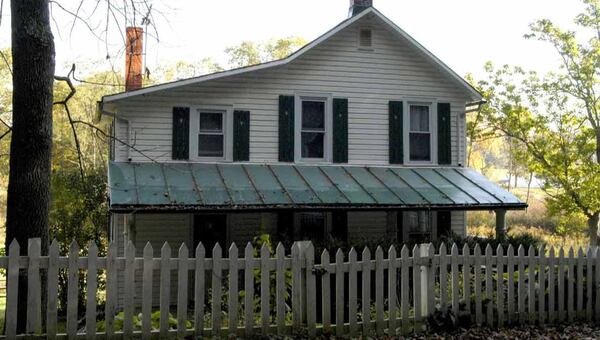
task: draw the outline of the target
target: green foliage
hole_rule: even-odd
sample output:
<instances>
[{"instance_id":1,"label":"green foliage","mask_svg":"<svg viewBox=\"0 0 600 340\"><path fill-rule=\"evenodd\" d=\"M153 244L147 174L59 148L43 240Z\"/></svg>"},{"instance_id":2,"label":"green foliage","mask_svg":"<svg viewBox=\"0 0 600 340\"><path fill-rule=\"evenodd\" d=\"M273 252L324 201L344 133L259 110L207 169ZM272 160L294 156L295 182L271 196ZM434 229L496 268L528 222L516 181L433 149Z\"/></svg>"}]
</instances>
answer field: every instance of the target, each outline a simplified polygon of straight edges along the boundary
<instances>
[{"instance_id":1,"label":"green foliage","mask_svg":"<svg viewBox=\"0 0 600 340\"><path fill-rule=\"evenodd\" d=\"M120 312L114 316L114 330L118 332L123 330L124 318L124 312ZM156 311L151 314L151 330L160 330L160 311ZM142 313L138 313L140 314L133 315L132 319L133 323L133 331L140 331L142 327ZM174 330L178 328L177 319L173 315L169 313L168 317L168 321L169 329ZM106 330L105 325L105 320L97 321L97 332L103 332ZM185 325L186 329L191 329L193 325L192 321L187 320Z\"/></svg>"},{"instance_id":2,"label":"green foliage","mask_svg":"<svg viewBox=\"0 0 600 340\"><path fill-rule=\"evenodd\" d=\"M229 56L230 60L229 61L230 67L234 68L254 65L274 60L282 59L286 57L305 45L306 45L307 41L300 37L291 36L286 38L274 39L262 42L245 41L236 46L228 47L225 51Z\"/></svg>"},{"instance_id":3,"label":"green foliage","mask_svg":"<svg viewBox=\"0 0 600 340\"><path fill-rule=\"evenodd\" d=\"M586 7L585 12L579 15L576 20L581 29L592 33L590 39L582 41L575 32L564 31L548 20L540 20L531 25L531 32L527 37L547 42L554 46L561 58L562 64L560 71L540 77L534 72L528 72L518 67L505 66L497 69L490 64L486 65L489 78L478 83L483 90L488 102L482 111L491 128L516 145L514 150L516 162L526 166L527 170L544 181L544 189L548 195L547 203L549 211L557 215L585 215L588 220L590 239L593 245L597 242L598 220L600 213L600 136L600 73L600 6L598 0L584 0Z\"/></svg>"}]
</instances>

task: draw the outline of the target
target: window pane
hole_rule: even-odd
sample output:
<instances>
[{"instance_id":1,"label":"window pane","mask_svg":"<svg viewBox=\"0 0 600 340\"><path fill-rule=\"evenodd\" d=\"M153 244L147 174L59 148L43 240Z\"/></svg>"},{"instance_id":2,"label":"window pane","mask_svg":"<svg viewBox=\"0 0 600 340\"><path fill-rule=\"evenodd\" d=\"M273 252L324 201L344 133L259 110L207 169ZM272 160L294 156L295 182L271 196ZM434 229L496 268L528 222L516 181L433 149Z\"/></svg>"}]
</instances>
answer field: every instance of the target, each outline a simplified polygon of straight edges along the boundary
<instances>
[{"instance_id":1,"label":"window pane","mask_svg":"<svg viewBox=\"0 0 600 340\"><path fill-rule=\"evenodd\" d=\"M315 129L324 130L325 126L325 102L307 101L302 101L302 129Z\"/></svg>"},{"instance_id":2,"label":"window pane","mask_svg":"<svg viewBox=\"0 0 600 340\"><path fill-rule=\"evenodd\" d=\"M198 142L198 157L223 157L223 135L206 135L200 134Z\"/></svg>"},{"instance_id":3,"label":"window pane","mask_svg":"<svg viewBox=\"0 0 600 340\"><path fill-rule=\"evenodd\" d=\"M411 105L410 108L410 131L420 131L429 132L429 106Z\"/></svg>"},{"instance_id":4,"label":"window pane","mask_svg":"<svg viewBox=\"0 0 600 340\"><path fill-rule=\"evenodd\" d=\"M324 133L312 132L303 132L302 135L301 154L302 158L324 158Z\"/></svg>"},{"instance_id":5,"label":"window pane","mask_svg":"<svg viewBox=\"0 0 600 340\"><path fill-rule=\"evenodd\" d=\"M410 137L409 143L410 147L410 161L431 161L431 139L429 133L410 133L409 137Z\"/></svg>"},{"instance_id":6,"label":"window pane","mask_svg":"<svg viewBox=\"0 0 600 340\"><path fill-rule=\"evenodd\" d=\"M300 213L300 236L301 240L322 241L324 237L325 223L325 213Z\"/></svg>"},{"instance_id":7,"label":"window pane","mask_svg":"<svg viewBox=\"0 0 600 340\"><path fill-rule=\"evenodd\" d=\"M216 131L220 132L223 128L223 113L214 113L200 112L200 131Z\"/></svg>"}]
</instances>

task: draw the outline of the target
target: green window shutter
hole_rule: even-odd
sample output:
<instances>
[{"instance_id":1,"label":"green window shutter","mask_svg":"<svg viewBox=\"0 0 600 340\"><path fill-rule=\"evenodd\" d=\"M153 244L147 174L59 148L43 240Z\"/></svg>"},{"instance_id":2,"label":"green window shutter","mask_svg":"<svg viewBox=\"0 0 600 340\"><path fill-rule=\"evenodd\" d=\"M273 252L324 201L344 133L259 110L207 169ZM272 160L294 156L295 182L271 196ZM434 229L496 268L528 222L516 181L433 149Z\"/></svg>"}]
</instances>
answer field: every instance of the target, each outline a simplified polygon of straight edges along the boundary
<instances>
[{"instance_id":1,"label":"green window shutter","mask_svg":"<svg viewBox=\"0 0 600 340\"><path fill-rule=\"evenodd\" d=\"M233 132L233 161L249 161L249 157L250 123L250 111L234 111Z\"/></svg>"},{"instance_id":2,"label":"green window shutter","mask_svg":"<svg viewBox=\"0 0 600 340\"><path fill-rule=\"evenodd\" d=\"M438 103L438 164L445 165L450 165L452 160L451 141L451 128L450 107L450 103Z\"/></svg>"},{"instance_id":3,"label":"green window shutter","mask_svg":"<svg viewBox=\"0 0 600 340\"><path fill-rule=\"evenodd\" d=\"M389 104L389 164L403 164L404 160L404 150L403 141L404 137L403 120L403 102L399 101L390 101Z\"/></svg>"},{"instance_id":4,"label":"green window shutter","mask_svg":"<svg viewBox=\"0 0 600 340\"><path fill-rule=\"evenodd\" d=\"M172 145L172 160L185 160L189 159L189 139L190 117L190 109L186 107L174 107L173 112Z\"/></svg>"},{"instance_id":5,"label":"green window shutter","mask_svg":"<svg viewBox=\"0 0 600 340\"><path fill-rule=\"evenodd\" d=\"M348 99L340 99L334 98L333 103L333 163L348 163Z\"/></svg>"},{"instance_id":6,"label":"green window shutter","mask_svg":"<svg viewBox=\"0 0 600 340\"><path fill-rule=\"evenodd\" d=\"M278 143L279 151L279 162L294 162L294 122L295 124L294 115L295 107L294 96L287 96L281 95L279 98L279 145Z\"/></svg>"}]
</instances>

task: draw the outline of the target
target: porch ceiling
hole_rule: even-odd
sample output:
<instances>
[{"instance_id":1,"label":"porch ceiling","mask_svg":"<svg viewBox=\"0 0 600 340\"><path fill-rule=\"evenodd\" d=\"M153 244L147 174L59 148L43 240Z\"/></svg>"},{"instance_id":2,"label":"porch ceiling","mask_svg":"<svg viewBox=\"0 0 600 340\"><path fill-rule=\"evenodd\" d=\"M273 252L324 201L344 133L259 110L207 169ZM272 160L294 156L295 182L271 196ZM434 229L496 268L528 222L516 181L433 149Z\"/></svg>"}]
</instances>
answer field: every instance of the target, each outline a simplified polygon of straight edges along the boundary
<instances>
[{"instance_id":1,"label":"porch ceiling","mask_svg":"<svg viewBox=\"0 0 600 340\"><path fill-rule=\"evenodd\" d=\"M109 185L110 205L111 211L167 211L289 209L436 209L462 210L523 209L527 205L508 192L471 169L451 167L439 168L374 167L338 165L318 166L283 164L274 165L254 164L152 163L128 163L110 162L109 167Z\"/></svg>"}]
</instances>

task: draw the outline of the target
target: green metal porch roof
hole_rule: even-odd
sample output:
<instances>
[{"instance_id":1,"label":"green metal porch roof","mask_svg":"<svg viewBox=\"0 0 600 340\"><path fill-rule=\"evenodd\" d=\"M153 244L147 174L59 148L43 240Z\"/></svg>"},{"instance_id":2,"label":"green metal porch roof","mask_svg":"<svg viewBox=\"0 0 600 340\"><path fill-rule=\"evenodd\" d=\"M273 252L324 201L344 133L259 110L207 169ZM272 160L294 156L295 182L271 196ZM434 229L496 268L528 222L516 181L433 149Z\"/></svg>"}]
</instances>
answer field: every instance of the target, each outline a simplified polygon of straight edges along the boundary
<instances>
[{"instance_id":1,"label":"green metal porch roof","mask_svg":"<svg viewBox=\"0 0 600 340\"><path fill-rule=\"evenodd\" d=\"M527 205L508 192L471 169L454 167L436 168L344 166L339 165L321 166L282 164L273 165L257 164L151 163L130 163L110 162L109 167L109 185L110 205L111 211L164 211L282 209L451 209L460 210L523 209Z\"/></svg>"}]
</instances>

